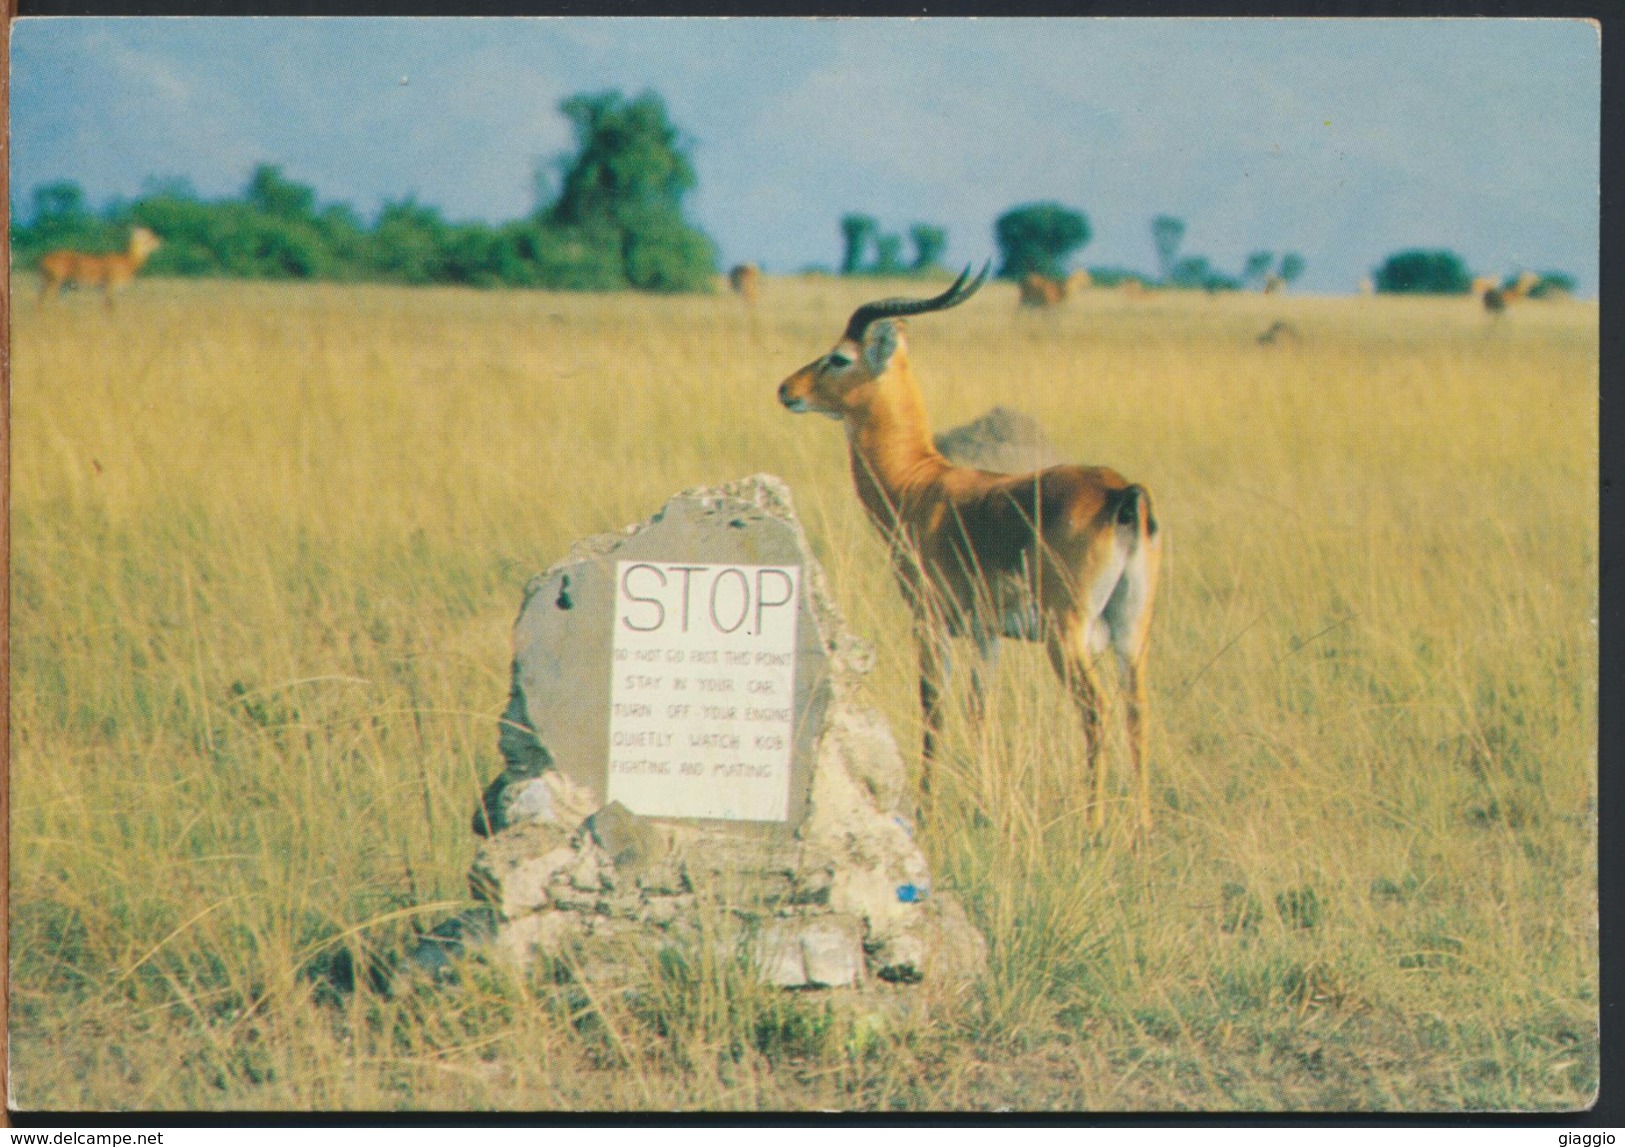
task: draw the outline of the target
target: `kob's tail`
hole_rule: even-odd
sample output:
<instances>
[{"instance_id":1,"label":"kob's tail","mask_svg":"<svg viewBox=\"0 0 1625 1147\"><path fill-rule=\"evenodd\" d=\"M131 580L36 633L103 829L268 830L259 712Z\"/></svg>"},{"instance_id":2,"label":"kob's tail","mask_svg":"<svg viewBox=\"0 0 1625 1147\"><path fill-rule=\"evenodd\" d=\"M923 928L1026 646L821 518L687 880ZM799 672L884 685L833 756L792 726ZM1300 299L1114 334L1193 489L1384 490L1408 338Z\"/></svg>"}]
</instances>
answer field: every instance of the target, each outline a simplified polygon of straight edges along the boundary
<instances>
[{"instance_id":1,"label":"kob's tail","mask_svg":"<svg viewBox=\"0 0 1625 1147\"><path fill-rule=\"evenodd\" d=\"M1132 530L1137 538L1151 539L1155 537L1159 528L1153 509L1149 491L1141 485L1131 484L1118 492L1114 518L1117 525L1127 530Z\"/></svg>"}]
</instances>

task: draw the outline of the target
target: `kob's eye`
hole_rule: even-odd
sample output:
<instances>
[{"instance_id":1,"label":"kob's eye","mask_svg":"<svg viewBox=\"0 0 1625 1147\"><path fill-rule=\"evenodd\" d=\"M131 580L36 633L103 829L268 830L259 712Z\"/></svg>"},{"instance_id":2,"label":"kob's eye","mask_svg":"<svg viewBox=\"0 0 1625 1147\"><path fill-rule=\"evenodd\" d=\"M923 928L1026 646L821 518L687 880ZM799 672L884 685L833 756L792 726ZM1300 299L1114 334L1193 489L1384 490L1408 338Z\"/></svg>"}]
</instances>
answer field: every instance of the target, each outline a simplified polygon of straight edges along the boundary
<instances>
[{"instance_id":1,"label":"kob's eye","mask_svg":"<svg viewBox=\"0 0 1625 1147\"><path fill-rule=\"evenodd\" d=\"M835 368L843 368L850 365L852 360L844 355L839 353L832 353L827 358L826 362L828 367Z\"/></svg>"}]
</instances>

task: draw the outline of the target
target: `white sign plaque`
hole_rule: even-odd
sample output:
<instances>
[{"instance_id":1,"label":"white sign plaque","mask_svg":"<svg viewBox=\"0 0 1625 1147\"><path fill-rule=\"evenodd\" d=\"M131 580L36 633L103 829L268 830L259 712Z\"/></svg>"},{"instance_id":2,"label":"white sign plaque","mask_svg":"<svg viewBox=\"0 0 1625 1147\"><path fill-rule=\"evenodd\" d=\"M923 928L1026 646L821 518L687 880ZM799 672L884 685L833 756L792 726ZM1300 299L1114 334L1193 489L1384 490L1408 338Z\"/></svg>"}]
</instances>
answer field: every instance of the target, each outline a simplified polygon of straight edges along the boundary
<instances>
[{"instance_id":1,"label":"white sign plaque","mask_svg":"<svg viewBox=\"0 0 1625 1147\"><path fill-rule=\"evenodd\" d=\"M794 683L800 567L632 561L617 561L609 735L608 797L645 816L782 822L788 820L795 705Z\"/></svg>"}]
</instances>

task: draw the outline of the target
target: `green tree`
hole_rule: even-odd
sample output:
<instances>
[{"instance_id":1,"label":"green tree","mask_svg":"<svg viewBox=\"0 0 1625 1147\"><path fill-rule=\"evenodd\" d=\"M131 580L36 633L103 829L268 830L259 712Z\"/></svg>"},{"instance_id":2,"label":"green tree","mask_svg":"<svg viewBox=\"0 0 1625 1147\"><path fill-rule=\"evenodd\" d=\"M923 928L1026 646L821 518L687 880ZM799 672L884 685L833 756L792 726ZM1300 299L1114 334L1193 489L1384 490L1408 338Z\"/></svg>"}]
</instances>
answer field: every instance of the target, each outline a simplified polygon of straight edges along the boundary
<instances>
[{"instance_id":1,"label":"green tree","mask_svg":"<svg viewBox=\"0 0 1625 1147\"><path fill-rule=\"evenodd\" d=\"M1018 279L1031 272L1059 279L1065 277L1065 263L1072 253L1087 244L1091 237L1089 222L1084 213L1053 202L1044 202L1017 206L999 217L995 224L995 238L1002 254L1002 264L998 272L1000 277Z\"/></svg>"},{"instance_id":2,"label":"green tree","mask_svg":"<svg viewBox=\"0 0 1625 1147\"><path fill-rule=\"evenodd\" d=\"M1186 230L1185 222L1173 216L1161 215L1154 218L1151 225L1154 245L1158 258L1161 275L1164 282L1171 282L1178 259L1179 248Z\"/></svg>"},{"instance_id":3,"label":"green tree","mask_svg":"<svg viewBox=\"0 0 1625 1147\"><path fill-rule=\"evenodd\" d=\"M1282 281L1287 284L1291 284L1301 277L1306 268L1306 262L1300 253L1290 252L1282 256L1277 272Z\"/></svg>"},{"instance_id":4,"label":"green tree","mask_svg":"<svg viewBox=\"0 0 1625 1147\"><path fill-rule=\"evenodd\" d=\"M1172 269L1167 285L1180 289L1214 292L1236 290L1242 286L1241 281L1225 274L1213 267L1209 258L1205 256L1187 256L1180 259Z\"/></svg>"},{"instance_id":5,"label":"green tree","mask_svg":"<svg viewBox=\"0 0 1625 1147\"><path fill-rule=\"evenodd\" d=\"M1274 256L1271 251L1254 251L1247 256L1241 278L1242 282L1252 286L1257 286L1268 272L1274 261Z\"/></svg>"},{"instance_id":6,"label":"green tree","mask_svg":"<svg viewBox=\"0 0 1625 1147\"><path fill-rule=\"evenodd\" d=\"M564 290L614 290L627 285L622 270L623 255L618 234L604 229L566 228L532 220L509 224L503 231L503 242L497 249L498 264L505 283L518 286L533 286Z\"/></svg>"},{"instance_id":7,"label":"green tree","mask_svg":"<svg viewBox=\"0 0 1625 1147\"><path fill-rule=\"evenodd\" d=\"M354 210L345 204L332 204L323 208L314 221L314 227L330 255L331 277L343 281L352 281L364 277L364 265L367 257L369 237Z\"/></svg>"},{"instance_id":8,"label":"green tree","mask_svg":"<svg viewBox=\"0 0 1625 1147\"><path fill-rule=\"evenodd\" d=\"M895 275L903 273L906 269L901 256L903 242L901 236L893 234L883 234L876 238L876 260L872 272L879 275Z\"/></svg>"},{"instance_id":9,"label":"green tree","mask_svg":"<svg viewBox=\"0 0 1625 1147\"><path fill-rule=\"evenodd\" d=\"M651 208L678 211L684 194L696 185L696 176L675 127L669 123L662 99L650 91L629 102L618 91L575 95L560 103L560 110L572 123L578 151L564 163L563 187L550 212L554 221L567 225L620 224L629 213Z\"/></svg>"},{"instance_id":10,"label":"green tree","mask_svg":"<svg viewBox=\"0 0 1625 1147\"><path fill-rule=\"evenodd\" d=\"M1409 250L1390 255L1374 273L1375 286L1379 293L1467 294L1471 289L1471 277L1461 258L1450 250Z\"/></svg>"},{"instance_id":11,"label":"green tree","mask_svg":"<svg viewBox=\"0 0 1625 1147\"><path fill-rule=\"evenodd\" d=\"M716 271L716 252L708 237L682 219L682 199L698 182L679 130L669 121L663 100L651 90L630 101L616 90L570 97L559 106L576 133L576 153L561 163L564 172L559 197L546 214L547 221L557 226L613 234L620 253L622 276L635 288L662 291L707 290Z\"/></svg>"},{"instance_id":12,"label":"green tree","mask_svg":"<svg viewBox=\"0 0 1625 1147\"><path fill-rule=\"evenodd\" d=\"M11 229L14 254L19 263L27 265L49 250L65 247L92 252L112 251L124 246L128 236L94 215L88 210L82 190L75 182L59 181L37 187L33 193L33 213L29 224L14 223Z\"/></svg>"},{"instance_id":13,"label":"green tree","mask_svg":"<svg viewBox=\"0 0 1625 1147\"><path fill-rule=\"evenodd\" d=\"M1216 274L1206 256L1188 256L1179 260L1173 267L1167 278L1170 285L1182 289L1202 289L1210 287L1215 282Z\"/></svg>"},{"instance_id":14,"label":"green tree","mask_svg":"<svg viewBox=\"0 0 1625 1147\"><path fill-rule=\"evenodd\" d=\"M840 271L842 275L858 274L863 268L863 261L869 245L878 232L878 222L872 217L859 214L848 214L843 216L840 223L843 239L843 254Z\"/></svg>"},{"instance_id":15,"label":"green tree","mask_svg":"<svg viewBox=\"0 0 1625 1147\"><path fill-rule=\"evenodd\" d=\"M624 236L623 254L626 277L633 286L643 290L669 292L708 290L716 270L716 251L709 238L677 217L660 214L628 228Z\"/></svg>"},{"instance_id":16,"label":"green tree","mask_svg":"<svg viewBox=\"0 0 1625 1147\"><path fill-rule=\"evenodd\" d=\"M479 287L495 287L503 284L498 253L501 238L496 230L483 223L471 223L447 227L441 239L439 280Z\"/></svg>"},{"instance_id":17,"label":"green tree","mask_svg":"<svg viewBox=\"0 0 1625 1147\"><path fill-rule=\"evenodd\" d=\"M33 222L37 226L46 221L76 221L88 218L82 189L72 181L59 181L37 187L33 194Z\"/></svg>"},{"instance_id":18,"label":"green tree","mask_svg":"<svg viewBox=\"0 0 1625 1147\"><path fill-rule=\"evenodd\" d=\"M910 236L914 245L915 257L910 269L917 274L939 268L947 246L947 231L941 227L918 223L910 227Z\"/></svg>"},{"instance_id":19,"label":"green tree","mask_svg":"<svg viewBox=\"0 0 1625 1147\"><path fill-rule=\"evenodd\" d=\"M304 279L329 277L329 254L317 231L309 224L283 225L261 220L250 230L254 264L252 272L253 277L275 279L291 278Z\"/></svg>"},{"instance_id":20,"label":"green tree","mask_svg":"<svg viewBox=\"0 0 1625 1147\"><path fill-rule=\"evenodd\" d=\"M442 259L448 236L446 226L435 208L421 205L410 199L384 204L368 245L372 276L383 280L415 285L444 281L446 266Z\"/></svg>"},{"instance_id":21,"label":"green tree","mask_svg":"<svg viewBox=\"0 0 1625 1147\"><path fill-rule=\"evenodd\" d=\"M250 178L244 197L249 206L267 215L290 221L304 221L314 216L315 196L313 189L285 179L279 167L263 164L255 168Z\"/></svg>"},{"instance_id":22,"label":"green tree","mask_svg":"<svg viewBox=\"0 0 1625 1147\"><path fill-rule=\"evenodd\" d=\"M1536 283L1530 290L1529 294L1531 298L1541 299L1546 298L1562 298L1572 295L1577 288L1577 282L1574 276L1558 271L1548 271L1540 275Z\"/></svg>"}]
</instances>

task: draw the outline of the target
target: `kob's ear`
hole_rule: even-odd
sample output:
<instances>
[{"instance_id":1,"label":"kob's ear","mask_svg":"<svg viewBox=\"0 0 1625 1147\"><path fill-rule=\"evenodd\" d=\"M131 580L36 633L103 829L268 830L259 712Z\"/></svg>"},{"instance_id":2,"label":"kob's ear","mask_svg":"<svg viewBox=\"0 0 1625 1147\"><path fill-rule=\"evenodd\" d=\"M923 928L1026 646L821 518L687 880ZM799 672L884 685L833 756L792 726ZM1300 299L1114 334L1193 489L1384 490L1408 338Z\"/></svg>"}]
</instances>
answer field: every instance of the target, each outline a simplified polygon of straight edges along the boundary
<instances>
[{"instance_id":1,"label":"kob's ear","mask_svg":"<svg viewBox=\"0 0 1625 1147\"><path fill-rule=\"evenodd\" d=\"M876 375L884 373L896 353L905 345L901 319L884 319L871 323L864 335L863 350L864 361L870 372Z\"/></svg>"}]
</instances>

